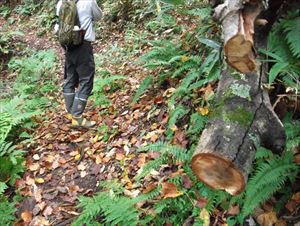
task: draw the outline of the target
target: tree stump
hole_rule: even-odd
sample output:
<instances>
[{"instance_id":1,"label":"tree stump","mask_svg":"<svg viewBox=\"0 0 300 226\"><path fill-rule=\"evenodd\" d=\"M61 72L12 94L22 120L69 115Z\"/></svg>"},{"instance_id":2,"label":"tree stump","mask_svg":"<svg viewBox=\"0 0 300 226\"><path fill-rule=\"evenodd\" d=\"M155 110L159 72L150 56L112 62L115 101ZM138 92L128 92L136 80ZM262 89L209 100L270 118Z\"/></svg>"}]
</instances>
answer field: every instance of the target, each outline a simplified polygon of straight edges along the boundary
<instances>
[{"instance_id":1,"label":"tree stump","mask_svg":"<svg viewBox=\"0 0 300 226\"><path fill-rule=\"evenodd\" d=\"M216 105L209 121L201 136L192 159L192 170L198 178L200 180L211 188L224 190L233 195L237 195L243 191L251 170L257 147L262 146L270 149L278 153L283 150L285 143L285 134L283 126L281 122L274 112L271 105L267 90L263 88L266 78L267 67L263 66L258 67L255 61L255 56L254 45L261 48L266 46L267 31L262 31L267 28L260 29L253 42L254 26L254 20L263 8L262 1L258 1L250 0L246 1L236 0L231 0L224 3L216 8L216 12L222 20L224 39L225 56L229 65L238 71L228 68L223 71L218 85Z\"/></svg>"}]
</instances>

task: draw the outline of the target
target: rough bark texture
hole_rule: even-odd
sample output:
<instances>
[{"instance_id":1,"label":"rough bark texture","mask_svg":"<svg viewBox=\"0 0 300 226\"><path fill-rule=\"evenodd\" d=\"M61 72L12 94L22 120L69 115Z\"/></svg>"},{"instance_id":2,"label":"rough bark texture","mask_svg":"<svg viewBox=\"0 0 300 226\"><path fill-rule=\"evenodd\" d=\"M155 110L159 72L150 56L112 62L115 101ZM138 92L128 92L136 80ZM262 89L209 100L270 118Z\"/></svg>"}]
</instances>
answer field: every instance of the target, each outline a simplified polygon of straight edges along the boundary
<instances>
[{"instance_id":1,"label":"rough bark texture","mask_svg":"<svg viewBox=\"0 0 300 226\"><path fill-rule=\"evenodd\" d=\"M214 16L222 22L224 41L224 50L227 62L231 66L237 70L243 73L253 72L256 69L255 54L253 42L254 26L254 22L256 18L264 7L265 7L262 0L226 0L224 3L216 7Z\"/></svg>"},{"instance_id":2,"label":"rough bark texture","mask_svg":"<svg viewBox=\"0 0 300 226\"><path fill-rule=\"evenodd\" d=\"M217 93L217 105L211 119L202 134L192 160L192 168L197 177L206 184L212 188L224 190L233 195L239 194L244 188L251 169L256 150L259 145L270 149L276 152L282 152L285 142L285 133L282 124L272 109L267 91L263 89L263 85L267 68L263 65L256 71L244 74L238 73L231 69L226 69L222 72ZM271 26L266 26L256 28L255 46L261 48L266 47L266 38ZM274 21L276 17L272 18L272 12L265 13L263 18ZM275 2L269 9L274 10L275 5Z\"/></svg>"}]
</instances>

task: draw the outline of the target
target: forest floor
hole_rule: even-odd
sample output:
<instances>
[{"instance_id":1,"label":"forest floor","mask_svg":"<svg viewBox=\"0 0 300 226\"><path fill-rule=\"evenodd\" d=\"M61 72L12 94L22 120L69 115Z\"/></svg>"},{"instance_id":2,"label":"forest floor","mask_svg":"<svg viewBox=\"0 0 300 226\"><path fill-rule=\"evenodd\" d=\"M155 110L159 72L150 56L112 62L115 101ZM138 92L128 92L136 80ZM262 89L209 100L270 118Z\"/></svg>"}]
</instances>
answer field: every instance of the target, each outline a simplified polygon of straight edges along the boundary
<instances>
[{"instance_id":1,"label":"forest floor","mask_svg":"<svg viewBox=\"0 0 300 226\"><path fill-rule=\"evenodd\" d=\"M151 182L142 185L134 182L134 178L138 172L148 160L156 158L158 154L148 154L136 152L139 147L159 140L164 136L165 128L168 118L166 111L166 100L172 89L163 92L158 92L143 98L138 104L131 104L134 92L141 79L149 72L132 63L135 59L130 59L133 61L125 62L116 68L112 66L106 69L116 74L120 73L126 77L121 83L122 89L118 89L107 96L112 102L110 106L94 107L90 101L85 114L89 119L97 122L96 128L88 131L72 129L69 121L65 117L65 110L61 92L52 92L48 98L59 103L57 107L48 109L45 113L47 120L41 120L34 133L33 141L24 148L28 151L26 159L26 171L23 176L16 184L22 196L26 197L18 207L17 214L21 222L26 218L31 225L69 225L79 214L75 206L78 202L77 198L82 195L91 195L100 190L99 183L103 181L116 179L124 185L128 196L135 197L144 191L154 188L159 172L153 172L153 177ZM22 39L28 48L37 50L54 49L59 59L60 69L55 75L61 84L63 80L63 63L64 53L62 49L53 38L46 37L39 37L36 31L29 28L23 31L25 35ZM104 54L109 49L108 44L115 42L119 44L124 42L124 34L120 33L113 36L110 40L98 41L94 44L94 54L99 55ZM175 134L174 143L185 146L187 142L182 132L178 129ZM169 170L164 172L165 176L173 172ZM96 65L97 70L104 65Z\"/></svg>"},{"instance_id":2,"label":"forest floor","mask_svg":"<svg viewBox=\"0 0 300 226\"><path fill-rule=\"evenodd\" d=\"M184 172L179 162L176 167L164 166L158 171L152 170L141 185L136 178L145 164L159 156L157 152L141 153L139 148L155 142L165 140L169 116L168 101L176 86L171 83L161 89L149 90L137 103L133 103L132 99L140 83L147 75L156 73L135 63L138 58L150 48L148 45L143 45L136 49L129 55L130 50L120 57L120 51L112 51L113 47L127 49L126 33L114 30L112 34L108 31L97 41L93 44L96 64L96 75L105 69L112 75L123 75L123 79L117 80L113 87L105 86L105 94L112 104L94 105L96 95L89 101L85 114L88 119L96 121L96 128L89 130L74 130L66 116L61 88L63 81L64 52L55 39L53 33L39 36L38 31L27 26L20 26L21 30L25 35L20 40L26 47L37 51L53 49L58 57L58 65L55 76L59 90L47 93L49 100L53 102L42 116L35 119L39 124L35 129L31 143L19 144L19 148L27 151L25 163L26 171L16 183L16 189L23 198L17 207L18 225L54 225L58 226L69 225L80 215L80 209L76 208L79 196L91 196L102 190L101 182L115 180L122 184L125 189L124 194L129 197L136 197L141 194L154 190L165 178L169 178ZM183 122L180 126L172 128L174 135L170 143L185 148L189 145L189 141L184 132L187 123ZM299 191L292 202L287 203L287 208L294 210L299 207L300 199ZM199 91L202 96L215 91L216 84L210 84ZM265 209L272 210L272 205L265 204ZM207 200L202 199L201 208L206 204ZM188 187L191 182L187 179L184 183ZM0 28L6 21L0 19ZM228 225L220 223L216 220L216 225ZM7 76L7 71L0 76ZM102 61L97 60L102 57Z\"/></svg>"}]
</instances>

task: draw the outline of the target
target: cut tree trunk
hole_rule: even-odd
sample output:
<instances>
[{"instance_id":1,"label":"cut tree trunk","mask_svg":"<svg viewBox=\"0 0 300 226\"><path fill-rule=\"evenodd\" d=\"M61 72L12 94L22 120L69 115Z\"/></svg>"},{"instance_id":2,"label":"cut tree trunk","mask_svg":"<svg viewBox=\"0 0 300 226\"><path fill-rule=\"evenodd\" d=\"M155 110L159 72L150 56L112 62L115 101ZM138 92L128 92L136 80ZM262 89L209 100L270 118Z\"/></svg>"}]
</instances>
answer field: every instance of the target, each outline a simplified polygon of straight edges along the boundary
<instances>
[{"instance_id":1,"label":"cut tree trunk","mask_svg":"<svg viewBox=\"0 0 300 226\"><path fill-rule=\"evenodd\" d=\"M227 62L231 66L239 71L243 73L251 72L256 69L255 56L253 37L254 31L254 22L256 18L260 13L264 7L263 0L226 0L224 3L216 7L214 16L222 22L223 31L224 37L224 50Z\"/></svg>"},{"instance_id":2,"label":"cut tree trunk","mask_svg":"<svg viewBox=\"0 0 300 226\"><path fill-rule=\"evenodd\" d=\"M218 86L217 95L217 104L214 108L211 118L201 136L197 147L192 159L192 167L193 171L198 178L207 185L215 189L221 189L233 195L239 194L243 191L251 170L257 147L262 146L270 149L278 153L283 150L285 143L285 134L283 126L279 119L274 112L271 105L267 90L262 87L265 82L267 69L264 65L256 66L253 52L254 46L261 48L266 47L266 41L267 35L270 29L270 25L263 27L258 27L255 36L255 44L253 41L253 32L246 31L242 33L238 30L241 25L241 15L248 11L247 7L251 7L251 12L256 12L255 17L251 16L251 28L253 31L253 22L260 11L262 6L260 2L256 0L258 9L253 8L254 1L249 1L243 5L243 1L233 0L226 4L237 6L241 8L234 8L233 12L228 11L229 7L226 8L227 12L225 17L222 21L224 33L225 49L228 64L238 70L242 68L241 72L248 72L243 74L230 68L223 70ZM230 22L237 27L233 29L228 25L229 27L224 26L224 21L230 18L234 21ZM266 14L267 19L271 19L273 12ZM273 6L269 8L274 11ZM244 23L244 28L248 27ZM241 55L237 57L239 51Z\"/></svg>"}]
</instances>

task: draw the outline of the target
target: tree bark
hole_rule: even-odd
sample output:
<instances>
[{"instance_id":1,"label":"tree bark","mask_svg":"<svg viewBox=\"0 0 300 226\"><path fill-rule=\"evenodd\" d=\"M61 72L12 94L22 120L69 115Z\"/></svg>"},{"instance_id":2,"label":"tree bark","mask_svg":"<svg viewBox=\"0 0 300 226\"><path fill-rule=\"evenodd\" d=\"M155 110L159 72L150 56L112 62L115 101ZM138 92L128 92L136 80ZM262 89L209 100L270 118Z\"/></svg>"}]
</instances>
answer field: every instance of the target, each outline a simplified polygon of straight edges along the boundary
<instances>
[{"instance_id":1,"label":"tree bark","mask_svg":"<svg viewBox=\"0 0 300 226\"><path fill-rule=\"evenodd\" d=\"M217 104L212 115L210 120L202 134L195 152L192 159L192 168L196 176L207 185L215 189L221 189L233 195L241 193L244 189L249 174L251 170L256 150L258 146L263 146L272 150L278 153L283 150L285 143L285 134L283 126L279 119L274 112L271 105L267 90L262 87L265 82L267 69L265 65L256 66L253 49L254 49L254 43L256 47L262 48L266 47L267 35L271 26L257 27L256 32L255 44L253 40L254 28L254 20L262 8L260 2L249 1L244 4L240 1L232 1L226 3L238 6L233 12L228 11L229 7L226 14L228 18L222 20L224 32L225 52L228 64L232 66L236 69L248 73L243 74L235 71L229 68L223 70L218 86L217 95ZM250 11L255 13L255 18L251 12L251 19L244 19L244 21L251 21L250 26L244 24L245 33L237 32L241 23L241 15L247 15L248 7L252 7ZM232 29L226 21L229 27L224 26L225 21L230 18L237 20L231 22L236 28ZM275 20L272 16L272 13L266 14L264 18ZM242 52L241 57L236 57L236 51ZM257 4L258 9L253 9L253 4ZM274 6L270 6L270 10L274 10ZM255 66L251 66L252 62Z\"/></svg>"},{"instance_id":2,"label":"tree bark","mask_svg":"<svg viewBox=\"0 0 300 226\"><path fill-rule=\"evenodd\" d=\"M224 41L224 50L227 62L231 66L237 70L243 73L251 72L256 69L255 56L254 45L253 47L254 22L256 18L265 6L264 1L262 0L226 0L224 3L216 7L214 16L221 21L223 29Z\"/></svg>"}]
</instances>

